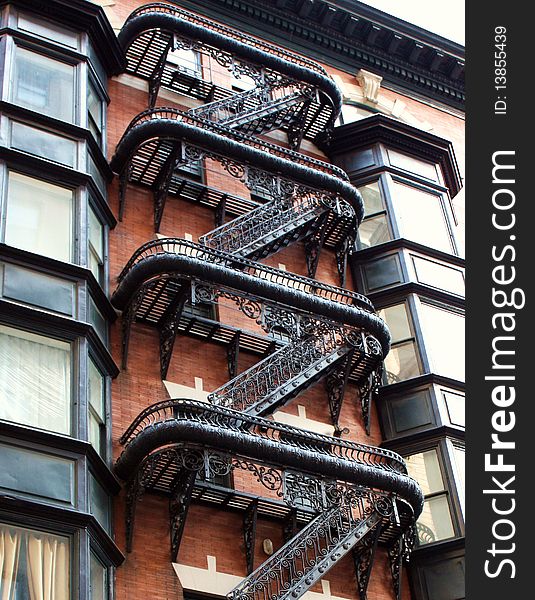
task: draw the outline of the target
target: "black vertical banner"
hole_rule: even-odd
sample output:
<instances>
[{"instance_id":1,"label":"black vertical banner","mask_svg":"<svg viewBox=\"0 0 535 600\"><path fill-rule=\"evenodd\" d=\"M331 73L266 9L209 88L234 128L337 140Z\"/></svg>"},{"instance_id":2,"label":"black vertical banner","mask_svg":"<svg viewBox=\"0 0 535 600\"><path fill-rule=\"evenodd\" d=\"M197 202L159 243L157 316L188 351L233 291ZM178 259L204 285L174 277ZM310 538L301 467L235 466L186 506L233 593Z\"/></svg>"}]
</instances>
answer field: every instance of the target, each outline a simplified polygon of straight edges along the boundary
<instances>
[{"instance_id":1,"label":"black vertical banner","mask_svg":"<svg viewBox=\"0 0 535 600\"><path fill-rule=\"evenodd\" d=\"M535 380L535 362L531 360L535 336L533 279L535 275L535 194L532 183L535 172L535 152L530 141L535 129L531 98L533 25L525 4L518 2L467 2L467 164L466 191L467 219L467 448L467 598L491 600L515 597L533 597L531 583L535 574L531 558L532 540L535 536L535 506L532 489L535 482L535 395L530 388Z\"/></svg>"}]
</instances>

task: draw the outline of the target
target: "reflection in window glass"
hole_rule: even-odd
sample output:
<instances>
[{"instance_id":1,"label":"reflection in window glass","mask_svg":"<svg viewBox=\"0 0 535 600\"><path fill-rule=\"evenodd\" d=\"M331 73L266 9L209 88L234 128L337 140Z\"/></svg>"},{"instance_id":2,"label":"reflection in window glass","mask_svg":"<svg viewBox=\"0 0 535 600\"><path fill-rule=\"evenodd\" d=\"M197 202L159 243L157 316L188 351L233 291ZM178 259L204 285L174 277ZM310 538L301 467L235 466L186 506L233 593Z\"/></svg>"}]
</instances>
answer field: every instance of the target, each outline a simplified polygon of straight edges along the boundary
<instances>
[{"instance_id":1,"label":"reflection in window glass","mask_svg":"<svg viewBox=\"0 0 535 600\"><path fill-rule=\"evenodd\" d=\"M90 559L90 600L105 600L108 598L107 591L107 570L93 552L91 552Z\"/></svg>"},{"instance_id":2,"label":"reflection in window glass","mask_svg":"<svg viewBox=\"0 0 535 600\"><path fill-rule=\"evenodd\" d=\"M193 50L179 48L168 53L167 61L178 67L179 71L196 77L200 76L201 72L199 54Z\"/></svg>"},{"instance_id":3,"label":"reflection in window glass","mask_svg":"<svg viewBox=\"0 0 535 600\"><path fill-rule=\"evenodd\" d=\"M95 449L100 455L104 455L105 447L105 381L103 376L92 360L89 359L88 383L89 409L89 440Z\"/></svg>"},{"instance_id":4,"label":"reflection in window glass","mask_svg":"<svg viewBox=\"0 0 535 600\"><path fill-rule=\"evenodd\" d=\"M379 183L376 181L360 187L358 189L362 196L365 210L365 217L381 211L384 207L380 190Z\"/></svg>"},{"instance_id":5,"label":"reflection in window glass","mask_svg":"<svg viewBox=\"0 0 535 600\"><path fill-rule=\"evenodd\" d=\"M445 400L450 422L454 425L465 427L465 396L461 394L457 394L443 390L442 393Z\"/></svg>"},{"instance_id":6,"label":"reflection in window glass","mask_svg":"<svg viewBox=\"0 0 535 600\"><path fill-rule=\"evenodd\" d=\"M68 262L72 260L72 223L73 191L32 178L18 173L10 172L8 182L6 226L4 243L26 250Z\"/></svg>"},{"instance_id":7,"label":"reflection in window glass","mask_svg":"<svg viewBox=\"0 0 535 600\"><path fill-rule=\"evenodd\" d=\"M391 239L386 214L378 181L375 181L358 188L363 198L365 213L365 217L358 230L360 248L367 248L387 241Z\"/></svg>"},{"instance_id":8,"label":"reflection in window glass","mask_svg":"<svg viewBox=\"0 0 535 600\"><path fill-rule=\"evenodd\" d=\"M465 377L465 360L464 349L465 327L464 316L426 303L422 303L420 313L422 320L426 350L432 361L432 369L435 373L463 381Z\"/></svg>"},{"instance_id":9,"label":"reflection in window glass","mask_svg":"<svg viewBox=\"0 0 535 600\"><path fill-rule=\"evenodd\" d=\"M103 102L101 97L91 79L89 79L88 82L87 103L88 113L88 128L90 129L99 145L103 144L102 143L103 117Z\"/></svg>"},{"instance_id":10,"label":"reflection in window glass","mask_svg":"<svg viewBox=\"0 0 535 600\"><path fill-rule=\"evenodd\" d=\"M89 206L89 217L88 221L89 227L88 233L89 243L88 254L89 268L92 272L98 282L103 286L104 272L104 257L103 240L104 230L103 226L96 215L93 209Z\"/></svg>"},{"instance_id":11,"label":"reflection in window glass","mask_svg":"<svg viewBox=\"0 0 535 600\"><path fill-rule=\"evenodd\" d=\"M72 167L76 166L77 156L77 145L75 141L55 134L14 121L12 124L11 137L11 147L45 159Z\"/></svg>"},{"instance_id":12,"label":"reflection in window glass","mask_svg":"<svg viewBox=\"0 0 535 600\"><path fill-rule=\"evenodd\" d=\"M74 105L75 67L17 46L16 45L11 101L16 104L37 111L42 114L69 122L74 122Z\"/></svg>"},{"instance_id":13,"label":"reflection in window glass","mask_svg":"<svg viewBox=\"0 0 535 600\"><path fill-rule=\"evenodd\" d=\"M401 271L397 254L376 260L367 262L363 267L368 291L378 289L401 282Z\"/></svg>"},{"instance_id":14,"label":"reflection in window glass","mask_svg":"<svg viewBox=\"0 0 535 600\"><path fill-rule=\"evenodd\" d=\"M388 154L391 165L418 175L420 175L428 179L435 181L439 181L435 164L420 160L408 155L389 149L388 150Z\"/></svg>"},{"instance_id":15,"label":"reflection in window glass","mask_svg":"<svg viewBox=\"0 0 535 600\"><path fill-rule=\"evenodd\" d=\"M457 489L462 510L464 514L465 479L465 448L457 445L453 445L453 452L457 483Z\"/></svg>"},{"instance_id":16,"label":"reflection in window glass","mask_svg":"<svg viewBox=\"0 0 535 600\"><path fill-rule=\"evenodd\" d=\"M392 347L384 362L386 376L388 384L396 383L420 375L420 369L416 349L414 341L404 342Z\"/></svg>"},{"instance_id":17,"label":"reflection in window glass","mask_svg":"<svg viewBox=\"0 0 535 600\"><path fill-rule=\"evenodd\" d=\"M453 524L438 457L437 451L435 449L412 455L405 458L409 475L418 481L425 496L424 507L423 511L417 522L417 530L420 544L425 544L454 536Z\"/></svg>"},{"instance_id":18,"label":"reflection in window glass","mask_svg":"<svg viewBox=\"0 0 535 600\"><path fill-rule=\"evenodd\" d=\"M384 360L386 380L388 384L396 383L416 376L420 374L420 369L416 344L412 332L406 305L403 303L378 310L378 314L387 324L392 337L392 345L389 353Z\"/></svg>"},{"instance_id":19,"label":"reflection in window glass","mask_svg":"<svg viewBox=\"0 0 535 600\"><path fill-rule=\"evenodd\" d=\"M378 316L387 322L388 326L394 343L408 338L412 337L412 334L406 307L405 303L384 308L377 311Z\"/></svg>"},{"instance_id":20,"label":"reflection in window glass","mask_svg":"<svg viewBox=\"0 0 535 600\"><path fill-rule=\"evenodd\" d=\"M3 559L2 578L0 582L0 590L2 598L18 600L35 599L69 600L70 596L70 541L68 537L60 536L38 531L0 523L0 548L4 551L0 555Z\"/></svg>"},{"instance_id":21,"label":"reflection in window glass","mask_svg":"<svg viewBox=\"0 0 535 600\"><path fill-rule=\"evenodd\" d=\"M398 224L401 236L407 239L447 252L452 252L452 245L441 200L439 196L393 181L392 186L392 199L396 220Z\"/></svg>"},{"instance_id":22,"label":"reflection in window glass","mask_svg":"<svg viewBox=\"0 0 535 600\"><path fill-rule=\"evenodd\" d=\"M71 345L65 342L11 328L0 326L0 418L27 425L66 434L70 433L71 417Z\"/></svg>"},{"instance_id":23,"label":"reflection in window glass","mask_svg":"<svg viewBox=\"0 0 535 600\"><path fill-rule=\"evenodd\" d=\"M380 215L363 220L358 229L359 241L359 245L360 249L371 247L390 240L390 235L388 227L387 220L385 215Z\"/></svg>"},{"instance_id":24,"label":"reflection in window glass","mask_svg":"<svg viewBox=\"0 0 535 600\"><path fill-rule=\"evenodd\" d=\"M412 258L416 274L417 280L421 283L459 295L464 295L465 290L463 273L458 269L452 268L436 262L418 257L412 255Z\"/></svg>"}]
</instances>

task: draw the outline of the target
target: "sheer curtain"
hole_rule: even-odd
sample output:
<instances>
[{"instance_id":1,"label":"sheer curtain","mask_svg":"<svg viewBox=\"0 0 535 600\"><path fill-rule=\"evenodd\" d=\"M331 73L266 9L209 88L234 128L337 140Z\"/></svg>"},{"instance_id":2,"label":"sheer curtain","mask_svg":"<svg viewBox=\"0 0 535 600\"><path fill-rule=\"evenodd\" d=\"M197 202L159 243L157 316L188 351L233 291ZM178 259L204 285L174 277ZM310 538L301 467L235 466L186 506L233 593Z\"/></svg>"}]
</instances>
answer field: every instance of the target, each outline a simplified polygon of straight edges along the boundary
<instances>
[{"instance_id":1,"label":"sheer curtain","mask_svg":"<svg viewBox=\"0 0 535 600\"><path fill-rule=\"evenodd\" d=\"M70 538L0 524L0 600L14 600L18 598L28 598L32 600L70 600Z\"/></svg>"},{"instance_id":2,"label":"sheer curtain","mask_svg":"<svg viewBox=\"0 0 535 600\"><path fill-rule=\"evenodd\" d=\"M6 528L0 528L0 600L12 600L14 592L19 559L20 541L20 535L17 531L12 531Z\"/></svg>"},{"instance_id":3,"label":"sheer curtain","mask_svg":"<svg viewBox=\"0 0 535 600\"><path fill-rule=\"evenodd\" d=\"M0 418L62 433L70 433L70 344L7 328L0 326Z\"/></svg>"},{"instance_id":4,"label":"sheer curtain","mask_svg":"<svg viewBox=\"0 0 535 600\"><path fill-rule=\"evenodd\" d=\"M27 544L27 566L28 584L31 600L68 600L69 594L69 573L68 562L69 558L68 543L54 536L39 534L28 533Z\"/></svg>"}]
</instances>

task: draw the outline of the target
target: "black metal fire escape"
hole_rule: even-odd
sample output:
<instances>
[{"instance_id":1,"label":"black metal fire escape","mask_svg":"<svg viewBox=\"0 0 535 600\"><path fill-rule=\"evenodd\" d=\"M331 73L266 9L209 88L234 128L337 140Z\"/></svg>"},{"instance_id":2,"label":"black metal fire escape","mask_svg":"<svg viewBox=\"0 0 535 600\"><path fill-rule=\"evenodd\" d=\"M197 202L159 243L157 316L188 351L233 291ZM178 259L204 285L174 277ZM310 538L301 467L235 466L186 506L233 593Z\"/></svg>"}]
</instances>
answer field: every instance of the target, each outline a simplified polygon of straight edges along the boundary
<instances>
[{"instance_id":1,"label":"black metal fire escape","mask_svg":"<svg viewBox=\"0 0 535 600\"><path fill-rule=\"evenodd\" d=\"M285 342L251 368L237 375L209 395L207 404L178 399L155 404L141 414L123 436L124 451L116 464L116 473L128 482L128 527L130 544L136 498L146 490L169 494L172 529L172 554L175 559L198 470L218 475L240 468L254 474L273 496L294 509L308 511L311 519L301 531L293 531L288 542L228 595L233 599L299 598L341 558L353 549L360 595L364 599L377 541L389 545L394 579L399 594L399 562L411 546L413 519L421 512L422 496L418 486L407 475L402 459L393 453L277 424L264 418L322 377L326 381L331 416L336 431L347 379L357 381L365 427L369 430L369 404L380 382L382 361L389 348L389 333L365 296L314 280L321 248L327 244L335 250L342 286L344 281L346 257L363 214L362 200L342 170L297 152L303 139L311 139L334 123L341 106L340 92L322 68L310 61L170 5L151 4L133 12L118 35L127 55L129 72L149 80L149 109L133 119L118 145L110 166L121 178L121 216L129 183L151 187L155 199L155 226L158 231L167 197L184 190L183 168L210 158L252 190L261 188L270 199L202 236L197 244L173 237L151 242L139 248L122 271L112 302L123 311L123 361L126 366L130 326L135 320L156 326L160 334L160 374L165 378L185 303L204 304L224 299L234 303L269 334L284 332ZM238 76L252 77L256 87L236 94L187 75L168 60L168 52L178 48L195 50ZM256 262L299 239L305 241L309 277L292 274ZM206 102L187 111L154 107L161 86ZM257 137L277 129L287 133L290 150ZM250 533L258 507L252 502L247 513Z\"/></svg>"}]
</instances>

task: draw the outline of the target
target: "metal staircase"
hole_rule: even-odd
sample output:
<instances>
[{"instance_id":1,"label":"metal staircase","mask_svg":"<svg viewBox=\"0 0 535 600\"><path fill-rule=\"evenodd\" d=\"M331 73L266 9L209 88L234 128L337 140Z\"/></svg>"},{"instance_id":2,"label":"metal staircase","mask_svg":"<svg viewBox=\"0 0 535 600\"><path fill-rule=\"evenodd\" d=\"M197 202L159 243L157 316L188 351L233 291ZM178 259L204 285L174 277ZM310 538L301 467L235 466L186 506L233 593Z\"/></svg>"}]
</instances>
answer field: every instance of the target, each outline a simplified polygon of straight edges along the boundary
<instances>
[{"instance_id":1,"label":"metal staircase","mask_svg":"<svg viewBox=\"0 0 535 600\"><path fill-rule=\"evenodd\" d=\"M240 374L210 394L207 398L211 403L255 415L271 414L276 408L286 403L320 378L340 360L351 351L351 346L340 332L330 331L325 334L307 336L289 343L271 355Z\"/></svg>"},{"instance_id":2,"label":"metal staircase","mask_svg":"<svg viewBox=\"0 0 535 600\"><path fill-rule=\"evenodd\" d=\"M282 600L299 598L320 579L342 558L364 538L373 534L374 529L380 526L381 515L374 509L369 516L365 516L360 505L347 505L333 507L320 514L245 579L226 596L231 600Z\"/></svg>"},{"instance_id":3,"label":"metal staircase","mask_svg":"<svg viewBox=\"0 0 535 600\"><path fill-rule=\"evenodd\" d=\"M288 342L240 374L229 364L230 381L208 395L208 403L176 398L145 409L120 439L126 448L116 464L116 475L129 482L127 528L130 534L136 497L146 489L169 495L173 558L177 554L197 471L222 476L237 468L246 470L286 505L308 510L311 521L231 592L229 600L297 600L351 549L371 565L377 539L389 545L400 538L422 506L421 491L407 475L402 459L386 451L280 424L265 418L318 380L328 375L329 410L336 430L346 383L352 375L361 389L362 413L379 385L382 360L389 347L389 335L367 298L344 289L314 280L320 248L329 240L343 282L343 257L351 248L363 211L362 199L341 169L297 152L303 139L315 140L318 133L332 126L341 108L341 94L323 69L311 61L170 5L152 4L132 12L119 36L127 57L130 73L149 80L149 106L153 107L161 85L205 102L185 112L175 108L148 109L133 120L118 144L110 166L121 178L121 208L127 182L150 186L155 196L155 223L158 230L167 195L180 188L180 168L207 159L218 162L228 174L240 180L252 192L262 189L267 201L225 223L225 208L216 228L199 238L199 244L175 238L150 242L138 249L122 271L112 303L123 312L123 359L125 364L129 329L136 320L159 328L161 372L165 377L185 302L210 303L229 299L274 338ZM253 89L236 93L200 82L186 90L166 54L175 48L194 49L236 75L247 75L257 83ZM309 277L288 273L256 262L299 240L305 240ZM275 130L286 131L290 149L258 137ZM252 570L254 542L248 556L248 570ZM247 519L252 524L258 497ZM239 332L232 341L239 351ZM367 579L358 582L365 594Z\"/></svg>"}]
</instances>

